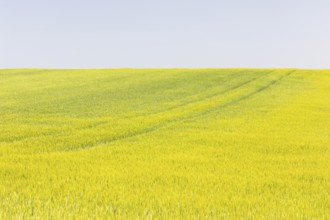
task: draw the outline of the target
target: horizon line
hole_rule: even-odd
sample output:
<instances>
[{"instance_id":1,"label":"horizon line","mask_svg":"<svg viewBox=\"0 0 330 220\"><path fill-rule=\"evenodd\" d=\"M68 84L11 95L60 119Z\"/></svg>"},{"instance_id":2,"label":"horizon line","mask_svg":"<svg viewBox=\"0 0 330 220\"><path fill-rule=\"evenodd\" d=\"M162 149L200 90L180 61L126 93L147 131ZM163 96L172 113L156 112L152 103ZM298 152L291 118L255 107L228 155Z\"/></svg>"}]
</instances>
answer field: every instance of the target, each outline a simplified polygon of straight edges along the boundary
<instances>
[{"instance_id":1,"label":"horizon line","mask_svg":"<svg viewBox=\"0 0 330 220\"><path fill-rule=\"evenodd\" d=\"M30 70L34 69L43 70L84 70L101 69L105 70L106 69L286 69L307 70L330 70L330 66L329 68L314 68L294 67L62 67L11 67L0 67L0 70L11 70L18 69L16 70L23 69Z\"/></svg>"}]
</instances>

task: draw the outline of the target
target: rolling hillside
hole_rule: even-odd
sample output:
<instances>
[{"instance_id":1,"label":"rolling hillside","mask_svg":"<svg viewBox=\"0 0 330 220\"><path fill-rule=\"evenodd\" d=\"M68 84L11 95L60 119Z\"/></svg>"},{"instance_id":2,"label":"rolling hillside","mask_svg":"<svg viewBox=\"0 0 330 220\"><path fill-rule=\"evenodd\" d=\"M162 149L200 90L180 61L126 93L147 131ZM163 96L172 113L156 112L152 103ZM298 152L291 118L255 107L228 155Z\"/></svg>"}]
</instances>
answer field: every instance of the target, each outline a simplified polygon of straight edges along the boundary
<instances>
[{"instance_id":1,"label":"rolling hillside","mask_svg":"<svg viewBox=\"0 0 330 220\"><path fill-rule=\"evenodd\" d=\"M1 69L0 74L0 219L59 219L151 218L172 219L176 218L193 219L330 219L330 71L323 70L275 69L103 69L81 70L29 69Z\"/></svg>"}]
</instances>

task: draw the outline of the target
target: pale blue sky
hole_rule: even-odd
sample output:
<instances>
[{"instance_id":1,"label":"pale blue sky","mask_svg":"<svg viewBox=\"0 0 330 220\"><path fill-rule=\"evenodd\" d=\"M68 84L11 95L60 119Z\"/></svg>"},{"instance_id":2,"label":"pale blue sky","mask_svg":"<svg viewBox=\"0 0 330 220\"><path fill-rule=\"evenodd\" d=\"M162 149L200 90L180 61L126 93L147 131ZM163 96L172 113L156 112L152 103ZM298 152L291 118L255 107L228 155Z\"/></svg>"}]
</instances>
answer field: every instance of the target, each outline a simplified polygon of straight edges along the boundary
<instances>
[{"instance_id":1,"label":"pale blue sky","mask_svg":"<svg viewBox=\"0 0 330 220\"><path fill-rule=\"evenodd\" d=\"M88 0L0 0L0 68L17 67L77 68L132 67L287 67L310 68L330 68L330 0L161 0Z\"/></svg>"}]
</instances>

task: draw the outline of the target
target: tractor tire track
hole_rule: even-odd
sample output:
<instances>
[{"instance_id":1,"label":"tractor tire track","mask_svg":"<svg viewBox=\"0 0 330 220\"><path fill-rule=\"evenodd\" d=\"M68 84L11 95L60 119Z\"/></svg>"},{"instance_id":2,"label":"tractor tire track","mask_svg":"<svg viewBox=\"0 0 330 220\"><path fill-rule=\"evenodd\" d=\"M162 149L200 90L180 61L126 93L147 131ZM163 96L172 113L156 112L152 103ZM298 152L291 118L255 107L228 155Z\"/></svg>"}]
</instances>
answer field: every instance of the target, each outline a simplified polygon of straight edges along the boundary
<instances>
[{"instance_id":1,"label":"tractor tire track","mask_svg":"<svg viewBox=\"0 0 330 220\"><path fill-rule=\"evenodd\" d=\"M233 100L233 101L228 102L213 108L209 110L194 116L190 118L193 118L200 117L211 113L223 108L237 103L250 98L251 97L265 90L292 74L295 70L293 70L283 75L277 79L272 81L264 86L252 92Z\"/></svg>"},{"instance_id":2,"label":"tractor tire track","mask_svg":"<svg viewBox=\"0 0 330 220\"><path fill-rule=\"evenodd\" d=\"M75 151L88 150L94 148L98 146L112 143L117 141L121 141L130 138L135 137L153 132L157 131L169 125L174 123L186 121L207 115L211 113L227 107L248 99L264 91L283 80L285 78L291 75L295 70L292 70L283 75L276 79L270 82L256 90L240 97L229 102L224 103L215 107L202 112L198 114L195 114L184 117L185 116L166 120L162 123L140 130L133 132L121 135L107 139L105 139L89 144L80 145L79 148L69 149L63 151Z\"/></svg>"},{"instance_id":3,"label":"tractor tire track","mask_svg":"<svg viewBox=\"0 0 330 220\"><path fill-rule=\"evenodd\" d=\"M257 77L252 77L254 78L245 81L233 86L219 92L214 93L206 96L202 98L197 99L180 104L158 111L148 114L143 114L136 116L131 117L127 117L127 119L131 119L133 118L147 116L154 115L162 113L166 113L166 112L180 108L188 105L197 103L202 101L206 101L208 99L214 98L214 97L222 95L227 93L231 91L239 88L252 82L264 77L272 72L273 71L269 71ZM240 73L245 72L243 71L241 72L237 72Z\"/></svg>"},{"instance_id":4,"label":"tractor tire track","mask_svg":"<svg viewBox=\"0 0 330 220\"><path fill-rule=\"evenodd\" d=\"M264 73L260 76L254 77L250 79L240 83L232 86L220 92L212 94L203 98L202 98L188 102L183 103L179 105L171 107L161 111L156 112L146 115L141 115L130 117L126 117L123 119L127 120L145 116L152 116L158 114L165 113L188 105L193 104L200 102L205 101L208 99L221 95L225 94L231 91L239 88L250 83L268 75L274 71L269 71L265 73ZM89 125L82 127L84 128L76 129L76 131L81 131L94 128L105 125L109 123L109 121L100 121L102 122L93 123ZM235 75L239 73L243 73L246 71L241 71L233 74ZM49 136L53 134L51 134L46 135ZM25 139L29 139L27 138L22 138ZM238 77L234 77L232 78L236 78ZM159 126L154 126L157 127ZM34 137L36 136L31 136Z\"/></svg>"},{"instance_id":5,"label":"tractor tire track","mask_svg":"<svg viewBox=\"0 0 330 220\"><path fill-rule=\"evenodd\" d=\"M205 101L209 99L217 96L222 95L239 88L252 82L264 77L274 71L269 71L265 73L264 73L260 76L254 77L250 79L230 87L220 92L206 96L206 97L195 100L178 105L168 109L153 113L149 114L148 115L148 116L156 115L157 114L164 113L192 104ZM93 142L93 145L98 145L108 143L115 141L124 139L151 132L159 129L163 127L168 125L170 123L179 122L186 118L187 117L179 117L177 118L169 119L162 123L154 126L149 127L145 129L141 130L128 134L118 135L120 136L110 138L109 140L105 139L99 141ZM106 122L100 122L94 124L90 126L86 126L83 128L75 130L77 131L81 131L83 130L95 128L102 125L109 124ZM85 144L80 146L78 149L84 148L87 148L92 144ZM140 117L147 116L147 115L139 115L140 116L136 116L125 118L126 119L131 119ZM237 73L239 73L242 73L246 71L241 71ZM234 77L232 78L236 78L238 77ZM234 75L238 74L236 73Z\"/></svg>"}]
</instances>

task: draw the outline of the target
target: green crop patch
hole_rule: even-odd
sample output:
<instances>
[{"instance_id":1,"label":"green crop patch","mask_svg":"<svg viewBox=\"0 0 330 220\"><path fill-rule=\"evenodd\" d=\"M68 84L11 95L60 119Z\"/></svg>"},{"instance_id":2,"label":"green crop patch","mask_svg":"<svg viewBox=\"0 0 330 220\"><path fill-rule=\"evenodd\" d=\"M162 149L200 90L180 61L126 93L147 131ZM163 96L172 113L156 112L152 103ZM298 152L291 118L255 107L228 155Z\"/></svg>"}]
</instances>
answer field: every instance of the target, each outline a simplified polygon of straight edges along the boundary
<instances>
[{"instance_id":1,"label":"green crop patch","mask_svg":"<svg viewBox=\"0 0 330 220\"><path fill-rule=\"evenodd\" d=\"M89 70L23 69L0 69L0 219L215 219L330 219L330 70L277 69L93 69Z\"/></svg>"}]
</instances>

